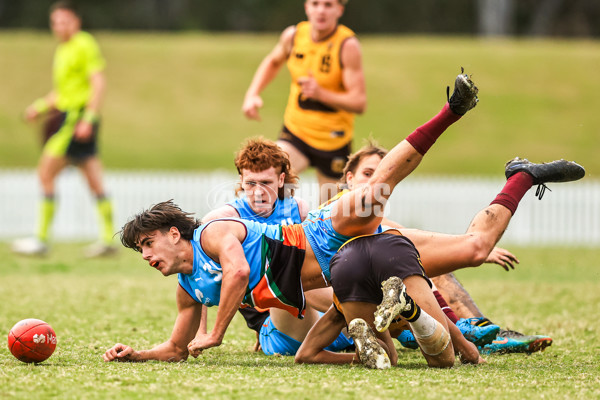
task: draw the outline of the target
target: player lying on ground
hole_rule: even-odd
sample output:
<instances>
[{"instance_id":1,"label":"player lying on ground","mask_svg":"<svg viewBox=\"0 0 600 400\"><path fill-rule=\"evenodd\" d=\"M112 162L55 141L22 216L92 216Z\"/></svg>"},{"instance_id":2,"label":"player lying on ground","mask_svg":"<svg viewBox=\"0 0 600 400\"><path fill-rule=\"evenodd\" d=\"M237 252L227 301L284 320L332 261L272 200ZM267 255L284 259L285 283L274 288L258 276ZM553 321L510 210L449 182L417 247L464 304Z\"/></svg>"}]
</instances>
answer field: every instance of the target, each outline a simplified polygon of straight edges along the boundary
<instances>
[{"instance_id":1,"label":"player lying on ground","mask_svg":"<svg viewBox=\"0 0 600 400\"><path fill-rule=\"evenodd\" d=\"M167 360L185 359L190 354L196 357L205 349L220 345L226 330L241 303L262 308L278 307L301 317L305 306L304 291L325 287L330 283L329 262L336 250L351 237L373 233L381 223L385 203L395 186L416 168L423 156L443 131L476 104L476 88L467 75L458 75L454 93L440 113L393 148L378 166L368 185L343 195L318 210L314 210L301 225L282 226L268 225L242 220L217 220L200 227L199 222L171 202L160 203L136 216L125 225L121 233L121 240L125 246L140 251L149 264L166 276L178 273L180 285L177 290L178 315L170 340L150 350L135 353L128 345L116 344L104 354L105 361L154 359ZM516 183L522 196L534 183L575 180L583 177L583 168L574 163L561 161L547 165L518 162L512 166L512 186ZM489 252L510 220L511 210L507 214L496 208L506 209L502 204L491 204L476 221L472 234L483 236L482 243L489 244ZM219 306L214 327L209 334L198 333L202 309L201 304ZM452 266L437 264L425 272L434 275L452 270ZM514 209L518 203L514 192L504 194Z\"/></svg>"},{"instance_id":2,"label":"player lying on ground","mask_svg":"<svg viewBox=\"0 0 600 400\"><path fill-rule=\"evenodd\" d=\"M457 324L466 337L480 347L482 352L486 353L497 352L530 352L542 350L552 344L552 339L543 335L524 335L514 331L502 330L498 336L492 336L492 340L486 341L485 334L491 332L491 327L497 327L489 319L485 318L469 294L461 285L453 274L449 273L431 279L434 285L434 293L440 305L451 321ZM388 151L371 141L351 156L345 168L343 183L348 189L352 189L367 182ZM468 266L479 265L482 257L475 241L470 240L468 236L464 235L463 240L455 244L452 253L448 252L447 256L461 254L461 258ZM487 256L486 263L495 263L500 265L506 270L514 269L514 264L519 262L510 251L496 247ZM420 243L424 235L431 234L430 239L424 239L435 241L439 234L416 230L410 230L384 218L383 225L399 228L409 237ZM417 349L418 345L411 331L407 330L395 335L404 347ZM444 303L446 298L450 305ZM417 245L418 250L422 249Z\"/></svg>"},{"instance_id":3,"label":"player lying on ground","mask_svg":"<svg viewBox=\"0 0 600 400\"><path fill-rule=\"evenodd\" d=\"M408 322L418 345L430 366L448 367L454 364L448 332L452 335L453 324L447 324L446 318L437 305L430 289L431 284L424 272L428 268L425 252L420 256L416 246L410 239L411 229L401 229L400 231L390 230L380 234L350 239L331 260L331 282L338 302L312 328L296 355L296 361L303 363L349 363L354 361L352 355L331 353L324 348L348 324L348 329L356 344L361 361L371 368L386 368L397 363L397 355L391 341L391 336L386 330L393 320L400 317ZM584 175L584 170L576 164L562 160L546 164L534 164L517 159L508 162L505 168L507 183L491 205L478 214L492 212L499 217L514 210L506 208L504 198L511 196L511 190L522 181L536 179L536 183L541 184L547 180L564 181L578 179ZM421 231L414 238L428 249L432 248ZM375 326L379 332L376 339L371 328ZM436 240L444 240L439 235L432 233ZM383 296L379 289L383 285ZM507 204L517 206L518 202Z\"/></svg>"}]
</instances>

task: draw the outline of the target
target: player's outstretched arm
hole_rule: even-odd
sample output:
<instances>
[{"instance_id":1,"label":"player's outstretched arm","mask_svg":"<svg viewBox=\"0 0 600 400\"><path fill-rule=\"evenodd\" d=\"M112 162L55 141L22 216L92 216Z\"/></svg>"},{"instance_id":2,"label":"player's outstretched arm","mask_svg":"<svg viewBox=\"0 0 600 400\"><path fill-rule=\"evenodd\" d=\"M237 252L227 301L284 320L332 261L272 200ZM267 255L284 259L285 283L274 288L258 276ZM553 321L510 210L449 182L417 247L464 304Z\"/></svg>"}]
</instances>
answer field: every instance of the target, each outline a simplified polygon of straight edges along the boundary
<instances>
[{"instance_id":1,"label":"player's outstretched arm","mask_svg":"<svg viewBox=\"0 0 600 400\"><path fill-rule=\"evenodd\" d=\"M238 222L230 221L216 221L204 229L202 237L202 246L207 255L218 262L222 268L222 279L219 305L213 330L207 334L199 332L196 336L188 345L189 354L197 358L204 349L218 346L222 343L226 330L238 309L246 292L249 280L250 268L245 256L241 243L245 239L246 229L244 225Z\"/></svg>"},{"instance_id":2,"label":"player's outstretched arm","mask_svg":"<svg viewBox=\"0 0 600 400\"><path fill-rule=\"evenodd\" d=\"M290 26L283 31L277 44L269 54L262 61L257 70L245 95L242 110L245 116L249 119L253 119L260 120L259 109L263 104L260 94L265 87L275 78L291 51L293 38L295 31L295 26Z\"/></svg>"},{"instance_id":3,"label":"player's outstretched arm","mask_svg":"<svg viewBox=\"0 0 600 400\"><path fill-rule=\"evenodd\" d=\"M344 318L332 305L329 310L321 317L311 329L297 352L295 358L295 363L311 363L334 364L349 364L354 362L361 363L355 353L336 353L325 350L339 335L342 330L346 325Z\"/></svg>"},{"instance_id":4,"label":"player's outstretched arm","mask_svg":"<svg viewBox=\"0 0 600 400\"><path fill-rule=\"evenodd\" d=\"M178 286L177 293L178 315L170 338L165 342L156 346L152 349L136 351L130 346L118 343L111 348L107 350L103 356L105 362L115 361L126 362L141 362L151 360L165 361L172 362L185 361L189 355L187 345L196 333L200 324L203 306L192 299L181 286Z\"/></svg>"}]
</instances>

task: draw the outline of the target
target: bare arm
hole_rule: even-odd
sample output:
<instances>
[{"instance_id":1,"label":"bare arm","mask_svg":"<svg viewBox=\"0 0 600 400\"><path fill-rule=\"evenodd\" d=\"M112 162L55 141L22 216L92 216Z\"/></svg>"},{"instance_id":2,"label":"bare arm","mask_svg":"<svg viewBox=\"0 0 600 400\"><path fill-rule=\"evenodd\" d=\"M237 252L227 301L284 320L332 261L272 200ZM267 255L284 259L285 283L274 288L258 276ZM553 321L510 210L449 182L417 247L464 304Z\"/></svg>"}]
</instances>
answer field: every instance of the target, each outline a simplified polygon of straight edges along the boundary
<instances>
[{"instance_id":1,"label":"bare arm","mask_svg":"<svg viewBox=\"0 0 600 400\"><path fill-rule=\"evenodd\" d=\"M97 120L106 87L106 81L104 71L99 71L94 73L90 76L91 92L90 98L86 106L82 120L80 120L75 129L74 136L81 140L87 140L92 136L93 123Z\"/></svg>"},{"instance_id":2,"label":"bare arm","mask_svg":"<svg viewBox=\"0 0 600 400\"><path fill-rule=\"evenodd\" d=\"M260 116L258 110L262 107L263 103L260 94L264 89L275 77L288 57L291 51L293 39L295 32L295 26L290 26L283 31L277 44L274 48L262 61L257 70L245 95L242 110L247 118L252 119L260 120Z\"/></svg>"},{"instance_id":3,"label":"bare arm","mask_svg":"<svg viewBox=\"0 0 600 400\"><path fill-rule=\"evenodd\" d=\"M178 308L178 313L171 336L167 341L152 348L153 349L136 351L129 346L119 343L107 350L103 356L104 361L139 362L151 360L167 361L172 362L183 361L187 359L188 353L187 345L196 333L200 324L203 306L193 300L181 286L178 286L176 295Z\"/></svg>"},{"instance_id":4,"label":"bare arm","mask_svg":"<svg viewBox=\"0 0 600 400\"><path fill-rule=\"evenodd\" d=\"M356 37L351 37L344 42L340 56L343 67L342 74L342 83L345 90L342 92L335 92L320 87L312 76L300 78L298 82L302 87L302 93L305 97L313 99L326 104L334 108L360 114L364 112L367 104L365 83L362 62L362 58L359 41Z\"/></svg>"},{"instance_id":5,"label":"bare arm","mask_svg":"<svg viewBox=\"0 0 600 400\"><path fill-rule=\"evenodd\" d=\"M46 113L50 109L55 107L56 99L56 91L52 91L44 96L36 100L30 105L26 108L24 116L27 121L32 121L36 119L40 115Z\"/></svg>"},{"instance_id":6,"label":"bare arm","mask_svg":"<svg viewBox=\"0 0 600 400\"><path fill-rule=\"evenodd\" d=\"M325 350L325 347L329 346L339 335L342 330L346 325L344 317L332 306L316 323L311 329L297 352L295 358L295 363L312 363L335 364L349 364L354 362L361 363L355 353L336 353Z\"/></svg>"},{"instance_id":7,"label":"bare arm","mask_svg":"<svg viewBox=\"0 0 600 400\"><path fill-rule=\"evenodd\" d=\"M298 202L298 207L301 220L303 222L306 218L310 209L309 208L308 204L305 200L300 198L296 198L297 204Z\"/></svg>"},{"instance_id":8,"label":"bare arm","mask_svg":"<svg viewBox=\"0 0 600 400\"><path fill-rule=\"evenodd\" d=\"M218 346L222 343L226 330L238 309L243 299L248 285L250 269L241 244L245 237L246 233L244 225L231 221L216 221L203 230L202 245L207 255L219 262L222 268L222 279L219 305L213 330L208 334L198 333L194 339L188 344L189 353L194 357L198 357L203 349Z\"/></svg>"}]
</instances>

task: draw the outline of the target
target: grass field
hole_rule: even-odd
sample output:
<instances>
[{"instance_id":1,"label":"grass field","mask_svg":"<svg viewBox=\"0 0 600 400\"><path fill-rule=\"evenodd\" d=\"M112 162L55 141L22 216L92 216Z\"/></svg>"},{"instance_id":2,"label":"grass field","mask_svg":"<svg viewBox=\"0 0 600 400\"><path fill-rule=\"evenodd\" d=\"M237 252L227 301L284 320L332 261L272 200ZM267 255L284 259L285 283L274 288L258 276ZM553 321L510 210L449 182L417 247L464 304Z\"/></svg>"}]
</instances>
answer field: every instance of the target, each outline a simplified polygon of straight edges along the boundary
<instances>
[{"instance_id":1,"label":"grass field","mask_svg":"<svg viewBox=\"0 0 600 400\"><path fill-rule=\"evenodd\" d=\"M488 316L504 326L530 333L543 333L553 336L554 344L543 353L487 356L488 364L477 367L458 366L450 370L431 370L418 353L400 348L399 367L384 371L368 370L360 366L297 366L291 357L269 357L249 351L255 337L237 315L222 346L205 352L200 358L181 363L105 364L101 359L103 351L117 342L127 343L139 349L159 344L169 336L176 313L174 298L176 278L165 278L148 268L135 252L123 250L115 259L90 261L72 257L81 250L77 245L59 244L47 259L20 258L10 254L5 244L0 244L2 284L0 288L0 330L6 334L14 323L29 316L44 319L54 327L59 340L56 352L50 359L39 365L24 364L14 359L5 346L0 349L0 398L56 398L75 399L98 398L165 398L304 399L324 398L347 399L408 398L419 399L460 398L469 399L484 398L587 399L600 397L600 323L596 317L600 300L600 278L596 267L600 249L534 248L511 249L522 259L518 269L508 274L495 265L459 272L459 277ZM212 308L208 327L215 321Z\"/></svg>"},{"instance_id":2,"label":"grass field","mask_svg":"<svg viewBox=\"0 0 600 400\"><path fill-rule=\"evenodd\" d=\"M386 146L390 147L438 111L445 100L445 89L463 65L481 88L481 102L476 110L440 139L417 173L490 175L502 173L502 163L518 154L540 162L563 157L577 160L587 168L589 177L599 179L600 159L596 155L600 139L600 95L600 43L596 41L490 40L462 38L388 36L361 36L368 95L368 110L356 121L357 147L363 138L372 135ZM277 41L276 35L186 33L182 34L131 34L97 33L107 60L109 85L104 110L102 145L105 164L112 169L208 170L222 167L231 169L233 153L245 137L261 135L274 139L281 126L289 79L285 70L264 93L263 121L259 123L245 120L240 111L244 93L259 62ZM30 102L50 89L51 58L55 43L48 33L0 32L0 76L4 76L0 100L0 167L34 167L39 153L36 131L19 121L19 115Z\"/></svg>"},{"instance_id":3,"label":"grass field","mask_svg":"<svg viewBox=\"0 0 600 400\"><path fill-rule=\"evenodd\" d=\"M40 365L23 364L12 357L5 345L0 351L0 398L94 398L355 399L400 398L428 399L600 398L600 323L597 317L600 300L599 248L510 248L523 261L516 271L508 273L493 265L457 274L489 318L508 328L553 336L554 344L544 354L488 356L488 364L479 367L459 366L450 370L430 370L417 352L400 349L400 367L385 371L371 371L359 366L296 366L291 357L267 357L250 351L255 336L237 316L222 345L184 363L104 364L100 356L117 341L146 349L167 339L176 315L175 298L176 278L163 278L149 267L133 252L123 250L115 259L91 261L79 258L80 244L57 243L48 259L34 259L12 256L7 243L0 243L0 331L6 335L15 322L25 318L41 318L54 326L59 342L55 355ZM462 64L481 88L479 106L439 140L416 173L421 174L445 174L500 175L504 162L518 154L539 162L563 157L576 160L586 167L588 180L600 177L600 112L600 42L361 36L369 100L368 113L357 118L357 141L371 135L389 148L438 111L445 100L445 86L452 83ZM102 140L103 158L108 169L203 170L232 167L233 154L245 137L261 135L274 139L282 121L288 82L285 70L265 92L261 123L245 121L240 111L242 99L256 66L277 40L277 35L98 33L98 38L108 61L109 88L104 109ZM0 168L34 167L40 152L35 127L26 125L18 118L27 104L50 89L51 58L55 43L49 34L0 31L0 74L3 78L0 93Z\"/></svg>"}]
</instances>

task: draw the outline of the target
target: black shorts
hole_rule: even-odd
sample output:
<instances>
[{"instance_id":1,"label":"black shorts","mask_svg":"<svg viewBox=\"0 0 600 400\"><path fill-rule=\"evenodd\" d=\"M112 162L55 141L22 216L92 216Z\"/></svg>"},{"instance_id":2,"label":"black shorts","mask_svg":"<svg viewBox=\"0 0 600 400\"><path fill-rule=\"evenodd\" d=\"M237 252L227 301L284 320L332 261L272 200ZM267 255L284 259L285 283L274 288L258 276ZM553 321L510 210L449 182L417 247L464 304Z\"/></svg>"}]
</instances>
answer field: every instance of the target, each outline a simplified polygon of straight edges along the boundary
<instances>
[{"instance_id":1,"label":"black shorts","mask_svg":"<svg viewBox=\"0 0 600 400\"><path fill-rule=\"evenodd\" d=\"M363 302L375 304L380 304L382 300L382 294L381 283L391 277L396 276L402 279L414 275L422 276L431 287L431 283L422 266L419 253L411 241L406 236L384 233L355 238L346 244L335 254L330 263L331 277L331 283L335 294L341 303L348 302Z\"/></svg>"},{"instance_id":2,"label":"black shorts","mask_svg":"<svg viewBox=\"0 0 600 400\"><path fill-rule=\"evenodd\" d=\"M343 170L351 152L351 142L339 149L332 151L325 151L316 149L310 146L296 136L284 125L282 131L278 139L289 143L299 150L302 154L308 158L310 164L324 175L331 178L338 179L342 178Z\"/></svg>"},{"instance_id":3,"label":"black shorts","mask_svg":"<svg viewBox=\"0 0 600 400\"><path fill-rule=\"evenodd\" d=\"M66 144L65 141L68 141L68 145L65 150L60 151L58 155L56 151L51 154L65 157L75 164L85 160L90 157L97 155L98 151L97 144L97 140L99 128L99 122L93 123L92 135L89 140L83 141L78 141L74 136L75 125L66 126L68 113L76 113L75 117L78 122L83 115L84 109L77 111L64 112L56 110L49 112L44 123L43 130L43 141L44 145L55 135L60 132L61 137L58 141ZM64 133L63 128L69 131Z\"/></svg>"}]
</instances>

